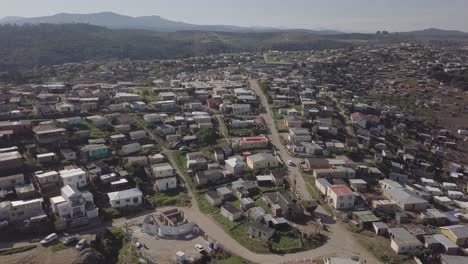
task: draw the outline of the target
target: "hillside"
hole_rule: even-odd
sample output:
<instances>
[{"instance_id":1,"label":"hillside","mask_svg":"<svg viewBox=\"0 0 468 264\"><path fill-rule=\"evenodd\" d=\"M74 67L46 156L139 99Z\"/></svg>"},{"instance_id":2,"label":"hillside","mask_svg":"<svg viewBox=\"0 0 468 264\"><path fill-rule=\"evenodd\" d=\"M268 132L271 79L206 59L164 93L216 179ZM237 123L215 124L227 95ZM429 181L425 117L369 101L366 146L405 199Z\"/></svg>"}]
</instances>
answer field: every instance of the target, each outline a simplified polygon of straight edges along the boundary
<instances>
[{"instance_id":1,"label":"hillside","mask_svg":"<svg viewBox=\"0 0 468 264\"><path fill-rule=\"evenodd\" d=\"M463 31L450 30L446 30L434 28L428 28L428 29L406 32L401 32L400 34L413 37L426 38L436 39L441 38L468 38L468 33L462 32Z\"/></svg>"},{"instance_id":2,"label":"hillside","mask_svg":"<svg viewBox=\"0 0 468 264\"><path fill-rule=\"evenodd\" d=\"M21 17L6 17L0 20L0 24L14 24L18 25L31 24L40 24L44 23L53 24L59 24L82 23L117 29L141 29L162 32L189 31L187 30L206 31L235 32L243 33L250 32L260 32L283 31L285 30L274 28L250 27L245 27L225 25L198 25L187 23L169 20L156 15L135 17L118 14L111 12L100 12L102 13L82 14L78 14L62 13L49 16L27 18ZM339 34L340 32L329 30L308 30L300 29L309 33L325 35Z\"/></svg>"},{"instance_id":3,"label":"hillside","mask_svg":"<svg viewBox=\"0 0 468 264\"><path fill-rule=\"evenodd\" d=\"M343 47L347 47L352 45L350 40L343 41L336 38L330 38L305 32L283 32L239 33L194 31L180 32L159 32L140 30L118 29L111 29L85 24L42 24L18 26L6 25L0 26L0 70L59 64L67 62L77 62L89 60L101 60L117 58L144 59L163 59L242 51L255 51L272 49L285 50L304 50Z\"/></svg>"}]
</instances>

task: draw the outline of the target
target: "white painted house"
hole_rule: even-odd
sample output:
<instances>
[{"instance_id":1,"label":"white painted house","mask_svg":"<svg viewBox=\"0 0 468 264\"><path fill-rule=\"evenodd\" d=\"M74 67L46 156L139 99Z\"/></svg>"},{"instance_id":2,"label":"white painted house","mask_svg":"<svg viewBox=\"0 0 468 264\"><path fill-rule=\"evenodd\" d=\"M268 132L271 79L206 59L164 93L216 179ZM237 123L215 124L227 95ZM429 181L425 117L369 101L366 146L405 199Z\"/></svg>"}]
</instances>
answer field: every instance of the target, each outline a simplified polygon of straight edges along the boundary
<instances>
[{"instance_id":1,"label":"white painted house","mask_svg":"<svg viewBox=\"0 0 468 264\"><path fill-rule=\"evenodd\" d=\"M67 169L59 171L60 178L62 179L62 182L64 186L69 185L77 187L83 187L87 185L87 180L86 173L83 169L79 168L74 168L76 169Z\"/></svg>"},{"instance_id":2,"label":"white painted house","mask_svg":"<svg viewBox=\"0 0 468 264\"><path fill-rule=\"evenodd\" d=\"M121 149L121 154L125 155L138 152L141 150L141 147L139 143L130 143L132 144L127 144L122 146Z\"/></svg>"},{"instance_id":3,"label":"white painted house","mask_svg":"<svg viewBox=\"0 0 468 264\"><path fill-rule=\"evenodd\" d=\"M93 218L98 217L98 208L94 205L93 196L89 191L84 192L80 192L75 186L67 185L61 189L61 194L62 195L50 198L50 202L52 210L55 213L60 217L68 221L78 220L78 221L84 218L89 219Z\"/></svg>"},{"instance_id":4,"label":"white painted house","mask_svg":"<svg viewBox=\"0 0 468 264\"><path fill-rule=\"evenodd\" d=\"M125 207L138 206L142 204L142 197L143 195L141 191L137 188L131 188L133 189L128 189L126 190L107 193L109 200L110 203L112 208L120 208Z\"/></svg>"},{"instance_id":5,"label":"white painted house","mask_svg":"<svg viewBox=\"0 0 468 264\"><path fill-rule=\"evenodd\" d=\"M174 170L172 166L168 163L164 163L160 164L156 164L151 167L151 170L153 177L158 178L165 178L169 177L174 176Z\"/></svg>"},{"instance_id":6,"label":"white painted house","mask_svg":"<svg viewBox=\"0 0 468 264\"><path fill-rule=\"evenodd\" d=\"M400 254L404 254L416 251L423 248L423 244L414 236L408 231L404 228L389 228L388 231L390 235L391 243L391 247L396 253Z\"/></svg>"},{"instance_id":7,"label":"white painted house","mask_svg":"<svg viewBox=\"0 0 468 264\"><path fill-rule=\"evenodd\" d=\"M58 183L60 179L59 174L57 171L47 171L49 172L37 171L39 172L35 172L35 177L36 177L38 182L42 185L54 183Z\"/></svg>"},{"instance_id":8,"label":"white painted house","mask_svg":"<svg viewBox=\"0 0 468 264\"><path fill-rule=\"evenodd\" d=\"M177 181L176 177L168 177L170 178L165 178L157 179L154 186L156 190L163 191L164 191L177 188Z\"/></svg>"}]
</instances>

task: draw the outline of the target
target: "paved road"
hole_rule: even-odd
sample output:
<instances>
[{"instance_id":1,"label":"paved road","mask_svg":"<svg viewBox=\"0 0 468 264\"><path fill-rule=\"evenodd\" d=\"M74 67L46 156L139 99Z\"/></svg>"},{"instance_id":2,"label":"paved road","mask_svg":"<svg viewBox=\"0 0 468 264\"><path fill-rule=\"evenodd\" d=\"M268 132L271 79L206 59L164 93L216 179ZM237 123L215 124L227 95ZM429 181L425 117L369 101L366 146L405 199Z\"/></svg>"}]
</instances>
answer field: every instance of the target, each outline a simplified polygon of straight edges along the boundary
<instances>
[{"instance_id":1,"label":"paved road","mask_svg":"<svg viewBox=\"0 0 468 264\"><path fill-rule=\"evenodd\" d=\"M354 252L354 254L359 255L366 259L368 263L381 263L369 252L365 249L357 242L349 231L340 223L328 224L331 233L327 234L330 239L326 245L317 249L300 253L287 255L287 257L297 258L306 257L310 254L314 257L331 255L346 252ZM272 144L276 146L280 151L281 158L286 162L291 159L297 166L303 159L296 158L290 155L286 148L282 143L280 137L281 137L277 130L271 109L268 104L268 99L258 84L256 80L250 80L251 89L259 96L262 105L266 112L261 115L265 121L270 131L269 138ZM292 182L296 181L296 192L302 199L313 199L307 189L306 184L298 167L296 166L288 166L289 176ZM330 216L323 207L319 206L315 212ZM356 254L357 251L361 254Z\"/></svg>"},{"instance_id":2,"label":"paved road","mask_svg":"<svg viewBox=\"0 0 468 264\"><path fill-rule=\"evenodd\" d=\"M306 185L298 166L301 162L303 160L298 158L290 156L286 148L282 143L280 134L279 134L275 124L275 120L273 118L273 114L268 104L267 98L255 80L250 80L251 87L254 91L260 98L262 107L268 112L260 115L265 121L270 133L268 136L272 144L276 146L280 150L279 154L283 161L286 162L289 160L293 161L297 166L288 166L289 176L292 182L296 182L296 193L303 199L309 200L313 199L307 189Z\"/></svg>"}]
</instances>

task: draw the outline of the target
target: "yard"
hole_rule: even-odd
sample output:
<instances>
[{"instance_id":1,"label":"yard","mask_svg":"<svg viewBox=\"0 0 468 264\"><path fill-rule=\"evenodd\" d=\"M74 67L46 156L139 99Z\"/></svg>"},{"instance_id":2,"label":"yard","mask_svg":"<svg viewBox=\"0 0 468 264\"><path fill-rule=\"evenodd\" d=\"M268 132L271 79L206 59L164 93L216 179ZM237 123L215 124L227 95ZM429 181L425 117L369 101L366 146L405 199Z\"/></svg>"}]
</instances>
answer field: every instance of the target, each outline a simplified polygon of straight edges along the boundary
<instances>
[{"instance_id":1,"label":"yard","mask_svg":"<svg viewBox=\"0 0 468 264\"><path fill-rule=\"evenodd\" d=\"M90 138L105 138L109 136L109 132L103 130L93 125L87 121L83 121L83 125L85 125L91 132Z\"/></svg>"},{"instance_id":2,"label":"yard","mask_svg":"<svg viewBox=\"0 0 468 264\"><path fill-rule=\"evenodd\" d=\"M179 187L177 189L165 191L163 192L156 192L156 193L152 198L153 203L156 207L173 206L186 207L191 205L191 198L188 194L184 192L183 188Z\"/></svg>"},{"instance_id":3,"label":"yard","mask_svg":"<svg viewBox=\"0 0 468 264\"><path fill-rule=\"evenodd\" d=\"M19 253L28 251L36 248L38 246L34 245L29 245L25 246L19 247L3 250L0 251L0 256L11 255Z\"/></svg>"},{"instance_id":4,"label":"yard","mask_svg":"<svg viewBox=\"0 0 468 264\"><path fill-rule=\"evenodd\" d=\"M278 132L282 133L284 132L288 132L288 129L283 119L275 119L275 124L278 131Z\"/></svg>"},{"instance_id":5,"label":"yard","mask_svg":"<svg viewBox=\"0 0 468 264\"><path fill-rule=\"evenodd\" d=\"M303 109L302 110L302 105L300 104L291 103L289 106L289 107L294 109L299 113L301 114Z\"/></svg>"},{"instance_id":6,"label":"yard","mask_svg":"<svg viewBox=\"0 0 468 264\"><path fill-rule=\"evenodd\" d=\"M187 187L191 189L194 196L201 211L206 214L211 214L216 212L220 210L207 202L202 193L201 193L196 189L195 184L193 180L193 178L188 175L187 174L187 169L186 164L187 160L185 155L177 151L178 152L175 152L173 156L177 166L181 171L184 175L185 180L187 184Z\"/></svg>"},{"instance_id":7,"label":"yard","mask_svg":"<svg viewBox=\"0 0 468 264\"><path fill-rule=\"evenodd\" d=\"M217 260L212 261L211 264L249 264L252 262L249 262L239 257L231 256L231 257L223 259Z\"/></svg>"},{"instance_id":8,"label":"yard","mask_svg":"<svg viewBox=\"0 0 468 264\"><path fill-rule=\"evenodd\" d=\"M134 91L139 94L140 98L144 101L148 102L155 101L159 99L159 95L155 94L153 90L154 87L148 86L144 87L137 87L133 88Z\"/></svg>"},{"instance_id":9,"label":"yard","mask_svg":"<svg viewBox=\"0 0 468 264\"><path fill-rule=\"evenodd\" d=\"M316 248L319 247L325 243L327 239L325 236L321 235L314 236L308 239L301 240L298 234L294 234L293 231L277 232L270 241L266 242L261 240L249 238L247 234L248 224L242 221L232 222L220 214L219 213L213 215L214 220L220 224L225 231L233 238L250 250L257 253L269 254L270 253L281 254L298 252Z\"/></svg>"},{"instance_id":10,"label":"yard","mask_svg":"<svg viewBox=\"0 0 468 264\"><path fill-rule=\"evenodd\" d=\"M357 241L363 245L367 249L375 256L383 262L390 264L409 264L413 262L409 257L397 254L391 249L390 244L390 240L387 239L381 236L379 236L369 231L363 231L358 233L353 232L353 236L355 236Z\"/></svg>"}]
</instances>

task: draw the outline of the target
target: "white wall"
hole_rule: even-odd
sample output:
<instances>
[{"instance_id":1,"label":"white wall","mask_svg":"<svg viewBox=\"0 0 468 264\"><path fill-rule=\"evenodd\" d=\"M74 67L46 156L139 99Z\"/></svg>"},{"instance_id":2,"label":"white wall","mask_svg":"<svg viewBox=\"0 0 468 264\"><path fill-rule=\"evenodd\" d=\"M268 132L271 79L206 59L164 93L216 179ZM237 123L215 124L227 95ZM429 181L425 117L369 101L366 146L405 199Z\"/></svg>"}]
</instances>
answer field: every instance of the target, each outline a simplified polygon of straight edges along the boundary
<instances>
[{"instance_id":1,"label":"white wall","mask_svg":"<svg viewBox=\"0 0 468 264\"><path fill-rule=\"evenodd\" d=\"M114 200L116 201L110 201L111 205L111 207L116 208L139 205L142 203L142 198L143 197L139 196L137 197L136 197L128 199ZM137 198L139 200L135 202L133 202L134 198Z\"/></svg>"},{"instance_id":2,"label":"white wall","mask_svg":"<svg viewBox=\"0 0 468 264\"><path fill-rule=\"evenodd\" d=\"M156 185L158 189L158 190L163 191L170 189L173 189L177 187L177 181L175 177L171 177L173 178L167 178L156 180Z\"/></svg>"}]
</instances>

